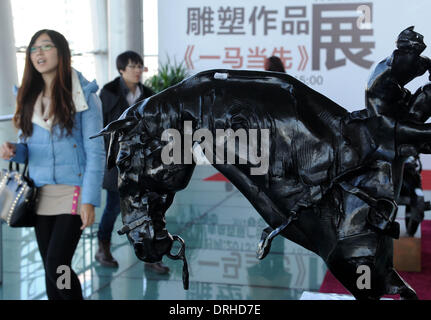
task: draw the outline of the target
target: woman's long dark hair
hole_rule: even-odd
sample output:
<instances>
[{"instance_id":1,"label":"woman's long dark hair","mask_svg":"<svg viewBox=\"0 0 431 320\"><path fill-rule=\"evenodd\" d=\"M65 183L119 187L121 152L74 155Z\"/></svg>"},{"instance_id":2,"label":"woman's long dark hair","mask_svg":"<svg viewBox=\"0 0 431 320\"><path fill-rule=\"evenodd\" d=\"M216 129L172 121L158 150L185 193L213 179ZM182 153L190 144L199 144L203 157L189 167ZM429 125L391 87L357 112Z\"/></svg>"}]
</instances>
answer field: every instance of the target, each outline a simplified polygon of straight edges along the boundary
<instances>
[{"instance_id":1,"label":"woman's long dark hair","mask_svg":"<svg viewBox=\"0 0 431 320\"><path fill-rule=\"evenodd\" d=\"M25 67L21 86L18 92L17 101L17 108L12 121L17 128L22 130L23 137L28 137L32 135L33 131L32 117L34 109L34 105L38 96L44 88L44 81L41 74L35 69L31 61L30 55L30 49L34 44L38 37L43 34L47 34L57 49L58 55L58 63L57 70L52 89L51 110L50 116L53 115L53 125L59 125L62 130L66 128L67 134L71 134L74 124L74 117L76 110L72 98L72 79L71 54L68 43L63 35L53 30L44 29L35 33L31 39L26 51Z\"/></svg>"}]
</instances>

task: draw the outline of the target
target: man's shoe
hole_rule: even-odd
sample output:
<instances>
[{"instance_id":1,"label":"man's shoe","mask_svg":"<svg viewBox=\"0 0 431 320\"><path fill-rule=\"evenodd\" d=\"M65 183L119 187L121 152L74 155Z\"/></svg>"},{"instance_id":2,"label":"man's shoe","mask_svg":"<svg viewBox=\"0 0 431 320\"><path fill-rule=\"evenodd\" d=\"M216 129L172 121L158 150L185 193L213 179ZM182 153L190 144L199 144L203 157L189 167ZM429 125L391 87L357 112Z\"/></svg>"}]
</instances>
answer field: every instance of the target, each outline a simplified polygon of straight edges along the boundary
<instances>
[{"instance_id":1,"label":"man's shoe","mask_svg":"<svg viewBox=\"0 0 431 320\"><path fill-rule=\"evenodd\" d=\"M100 240L98 241L99 245L98 250L95 256L96 261L98 261L102 266L114 268L118 268L120 266L119 265L117 261L112 255L110 251L110 242L104 242Z\"/></svg>"},{"instance_id":2,"label":"man's shoe","mask_svg":"<svg viewBox=\"0 0 431 320\"><path fill-rule=\"evenodd\" d=\"M151 263L145 263L145 268L150 269L155 272L159 274L165 274L169 273L170 270L169 267L164 264L160 261L161 262Z\"/></svg>"}]
</instances>

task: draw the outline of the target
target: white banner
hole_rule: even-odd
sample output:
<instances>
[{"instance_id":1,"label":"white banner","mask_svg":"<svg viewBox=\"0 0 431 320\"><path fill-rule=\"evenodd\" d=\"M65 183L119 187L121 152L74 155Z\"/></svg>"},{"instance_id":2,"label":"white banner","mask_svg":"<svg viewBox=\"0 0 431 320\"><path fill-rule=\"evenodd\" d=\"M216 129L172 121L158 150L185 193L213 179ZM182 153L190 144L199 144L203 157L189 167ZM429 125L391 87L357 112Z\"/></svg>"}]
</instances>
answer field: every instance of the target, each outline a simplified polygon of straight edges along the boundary
<instances>
[{"instance_id":1,"label":"white banner","mask_svg":"<svg viewBox=\"0 0 431 320\"><path fill-rule=\"evenodd\" d=\"M371 0L367 1L335 0L274 0L270 1L258 0L183 0L179 1L159 0L159 59L164 62L168 56L178 62L184 62L191 74L204 70L217 68L236 69L263 70L264 58L274 55L281 57L287 72L328 97L350 111L366 108L364 94L367 81L376 64L392 54L398 34L407 27L414 25L416 31L424 35L425 44L429 44L431 40L431 31L428 20L431 9L431 1L427 0ZM420 86L428 82L428 72L424 76L413 81L407 87L413 92ZM424 158L424 168L431 169L431 162ZM429 46L422 55L431 56Z\"/></svg>"}]
</instances>

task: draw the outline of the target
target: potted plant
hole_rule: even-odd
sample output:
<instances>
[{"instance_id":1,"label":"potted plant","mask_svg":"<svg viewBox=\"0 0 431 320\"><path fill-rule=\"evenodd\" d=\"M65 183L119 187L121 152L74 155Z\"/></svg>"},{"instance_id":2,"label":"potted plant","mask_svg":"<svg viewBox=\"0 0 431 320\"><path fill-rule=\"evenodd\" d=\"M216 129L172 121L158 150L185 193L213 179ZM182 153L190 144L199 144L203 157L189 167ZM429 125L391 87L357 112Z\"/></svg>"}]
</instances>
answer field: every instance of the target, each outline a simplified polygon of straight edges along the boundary
<instances>
[{"instance_id":1,"label":"potted plant","mask_svg":"<svg viewBox=\"0 0 431 320\"><path fill-rule=\"evenodd\" d=\"M166 64L161 64L158 70L158 73L149 78L145 81L145 85L149 87L156 93L157 93L184 80L189 75L187 69L182 62L179 65L175 60L172 64L168 56Z\"/></svg>"}]
</instances>

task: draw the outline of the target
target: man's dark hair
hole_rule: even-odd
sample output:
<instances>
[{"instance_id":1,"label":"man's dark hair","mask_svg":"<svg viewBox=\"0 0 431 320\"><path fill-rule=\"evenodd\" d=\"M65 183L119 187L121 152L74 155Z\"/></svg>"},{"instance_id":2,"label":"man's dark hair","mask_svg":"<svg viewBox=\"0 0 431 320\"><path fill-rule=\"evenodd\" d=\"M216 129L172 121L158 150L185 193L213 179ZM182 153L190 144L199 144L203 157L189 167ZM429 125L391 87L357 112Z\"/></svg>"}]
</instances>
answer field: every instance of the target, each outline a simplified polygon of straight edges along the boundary
<instances>
[{"instance_id":1,"label":"man's dark hair","mask_svg":"<svg viewBox=\"0 0 431 320\"><path fill-rule=\"evenodd\" d=\"M120 70L124 71L129 62L129 59L132 63L144 65L143 64L143 60L141 56L137 53L133 51L127 51L123 53L122 53L118 56L116 60L116 64L118 72L120 72Z\"/></svg>"}]
</instances>

